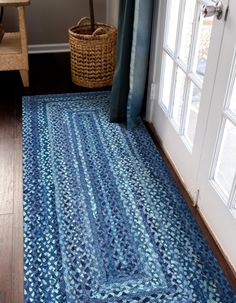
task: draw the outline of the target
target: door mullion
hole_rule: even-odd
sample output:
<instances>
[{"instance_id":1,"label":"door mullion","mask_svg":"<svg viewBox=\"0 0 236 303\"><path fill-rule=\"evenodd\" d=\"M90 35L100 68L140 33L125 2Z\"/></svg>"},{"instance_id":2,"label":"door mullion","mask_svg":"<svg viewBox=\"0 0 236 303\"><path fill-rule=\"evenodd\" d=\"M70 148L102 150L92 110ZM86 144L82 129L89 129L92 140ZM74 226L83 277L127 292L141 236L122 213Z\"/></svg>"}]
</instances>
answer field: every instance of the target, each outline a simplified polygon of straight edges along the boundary
<instances>
[{"instance_id":1,"label":"door mullion","mask_svg":"<svg viewBox=\"0 0 236 303\"><path fill-rule=\"evenodd\" d=\"M179 13L177 27L177 32L175 48L174 55L174 67L173 71L172 80L171 90L169 106L168 110L168 114L169 118L171 118L173 114L174 100L175 90L176 86L177 70L178 66L176 63L176 59L177 61L179 51L181 38L183 23L184 16L185 2L187 0L181 0L180 3Z\"/></svg>"},{"instance_id":2,"label":"door mullion","mask_svg":"<svg viewBox=\"0 0 236 303\"><path fill-rule=\"evenodd\" d=\"M189 100L190 90L191 82L189 78L187 77L186 77L184 93L183 102L182 111L181 109L180 125L179 132L180 136L183 136L184 134L187 117L187 114L189 106Z\"/></svg>"},{"instance_id":3,"label":"door mullion","mask_svg":"<svg viewBox=\"0 0 236 303\"><path fill-rule=\"evenodd\" d=\"M235 114L228 109L227 109L223 111L223 116L227 119L236 127L236 118Z\"/></svg>"},{"instance_id":4,"label":"door mullion","mask_svg":"<svg viewBox=\"0 0 236 303\"><path fill-rule=\"evenodd\" d=\"M222 141L222 140L224 132L226 121L227 120L225 116L223 116L217 135L217 137L215 143L215 147L214 154L212 157L212 162L211 160L209 179L210 180L212 181L214 179L215 171L216 173L217 160L220 156L220 152L221 144L218 143Z\"/></svg>"},{"instance_id":5,"label":"door mullion","mask_svg":"<svg viewBox=\"0 0 236 303\"><path fill-rule=\"evenodd\" d=\"M187 75L188 77L191 81L192 82L193 82L196 87L200 90L202 90L202 87L203 83L199 80L194 73L190 73Z\"/></svg>"},{"instance_id":6,"label":"door mullion","mask_svg":"<svg viewBox=\"0 0 236 303\"><path fill-rule=\"evenodd\" d=\"M177 65L174 61L173 66L173 70L172 77L171 88L170 99L168 111L168 117L170 118L172 117L172 113L174 104L174 98L176 85L177 71Z\"/></svg>"},{"instance_id":7,"label":"door mullion","mask_svg":"<svg viewBox=\"0 0 236 303\"><path fill-rule=\"evenodd\" d=\"M228 207L229 209L234 210L235 210L236 206L236 174L235 172L233 183L230 194L229 198Z\"/></svg>"},{"instance_id":8,"label":"door mullion","mask_svg":"<svg viewBox=\"0 0 236 303\"><path fill-rule=\"evenodd\" d=\"M198 32L200 21L199 15L200 13L200 5L197 0L196 3L194 16L193 31L190 47L189 56L187 64L187 77L185 91L183 102L183 105L181 113L180 124L180 135L184 137L185 128L188 115L190 108L189 110L190 104L190 100L189 100L192 77L190 79L190 76L192 72L196 49L198 37Z\"/></svg>"},{"instance_id":9,"label":"door mullion","mask_svg":"<svg viewBox=\"0 0 236 303\"><path fill-rule=\"evenodd\" d=\"M169 56L174 62L175 60L175 55L171 49L167 46L164 46L163 49Z\"/></svg>"},{"instance_id":10,"label":"door mullion","mask_svg":"<svg viewBox=\"0 0 236 303\"><path fill-rule=\"evenodd\" d=\"M168 24L168 27L166 24L168 19L169 21L170 13L170 1L168 0L167 3L166 8L166 12L165 27L165 31L168 32L169 28L168 28L170 24ZM167 46L166 39L167 38L165 34L164 36L163 45L164 47Z\"/></svg>"},{"instance_id":11,"label":"door mullion","mask_svg":"<svg viewBox=\"0 0 236 303\"><path fill-rule=\"evenodd\" d=\"M187 70L188 74L192 73L193 71L193 67L196 53L199 37L200 19L200 5L197 0L196 2L195 11L193 25L193 31L190 47L189 57L187 65Z\"/></svg>"},{"instance_id":12,"label":"door mullion","mask_svg":"<svg viewBox=\"0 0 236 303\"><path fill-rule=\"evenodd\" d=\"M166 62L166 56L165 51L162 50L162 54L161 56L162 60L160 61L162 61L161 66L160 83L159 96L159 102L160 106L162 106L162 108L166 113L166 109L164 105L162 105L162 104L163 100L162 99L163 95L164 79L164 70Z\"/></svg>"},{"instance_id":13,"label":"door mullion","mask_svg":"<svg viewBox=\"0 0 236 303\"><path fill-rule=\"evenodd\" d=\"M178 19L177 32L176 42L175 51L175 59L177 60L179 56L179 52L181 41L182 31L183 27L184 17L185 8L186 0L181 0L180 2L180 6Z\"/></svg>"}]
</instances>

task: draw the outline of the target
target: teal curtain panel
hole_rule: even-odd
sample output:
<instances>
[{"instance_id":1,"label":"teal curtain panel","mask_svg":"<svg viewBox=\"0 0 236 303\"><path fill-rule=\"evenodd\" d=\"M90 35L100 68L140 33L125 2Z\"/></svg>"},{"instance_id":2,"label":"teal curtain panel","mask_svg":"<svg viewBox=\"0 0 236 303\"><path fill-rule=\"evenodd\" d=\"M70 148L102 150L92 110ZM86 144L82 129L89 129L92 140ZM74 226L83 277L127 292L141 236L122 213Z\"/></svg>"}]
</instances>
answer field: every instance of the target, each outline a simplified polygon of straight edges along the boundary
<instances>
[{"instance_id":1,"label":"teal curtain panel","mask_svg":"<svg viewBox=\"0 0 236 303\"><path fill-rule=\"evenodd\" d=\"M141 112L144 96L147 75L149 55L151 35L153 7L154 1L152 0L143 1L139 0L120 0L117 46L117 63L113 83L111 98L110 118L111 122L126 122L129 129L135 127L138 123Z\"/></svg>"}]
</instances>

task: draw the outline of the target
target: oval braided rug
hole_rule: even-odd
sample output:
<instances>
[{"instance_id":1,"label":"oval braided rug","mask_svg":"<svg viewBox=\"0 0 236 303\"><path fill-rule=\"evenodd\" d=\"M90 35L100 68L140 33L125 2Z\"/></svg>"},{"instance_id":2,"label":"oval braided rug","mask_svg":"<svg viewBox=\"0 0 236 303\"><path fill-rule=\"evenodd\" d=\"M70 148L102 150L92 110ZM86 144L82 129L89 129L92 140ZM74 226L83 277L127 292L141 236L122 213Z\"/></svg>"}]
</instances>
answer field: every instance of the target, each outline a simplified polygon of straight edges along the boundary
<instances>
[{"instance_id":1,"label":"oval braided rug","mask_svg":"<svg viewBox=\"0 0 236 303\"><path fill-rule=\"evenodd\" d=\"M87 93L24 97L23 104L24 199L24 245L25 279L25 303L103 303L113 302L126 303L158 303L231 303L236 302L236 297L224 276L170 174L143 124L133 130L127 130L124 126L109 123L109 104L110 92Z\"/></svg>"}]
</instances>

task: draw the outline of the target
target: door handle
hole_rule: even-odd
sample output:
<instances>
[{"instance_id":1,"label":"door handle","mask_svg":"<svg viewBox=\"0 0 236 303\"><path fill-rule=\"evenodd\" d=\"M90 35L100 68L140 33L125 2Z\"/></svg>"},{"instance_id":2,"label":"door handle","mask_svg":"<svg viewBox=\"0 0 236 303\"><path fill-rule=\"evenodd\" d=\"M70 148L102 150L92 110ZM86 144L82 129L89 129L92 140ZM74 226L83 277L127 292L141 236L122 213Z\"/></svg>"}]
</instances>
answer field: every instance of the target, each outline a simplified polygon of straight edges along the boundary
<instances>
[{"instance_id":1,"label":"door handle","mask_svg":"<svg viewBox=\"0 0 236 303\"><path fill-rule=\"evenodd\" d=\"M219 21L222 18L223 14L223 5L222 1L218 1L214 4L209 4L209 1L202 1L203 3L205 2L202 7L202 14L204 18L214 16L214 14Z\"/></svg>"}]
</instances>

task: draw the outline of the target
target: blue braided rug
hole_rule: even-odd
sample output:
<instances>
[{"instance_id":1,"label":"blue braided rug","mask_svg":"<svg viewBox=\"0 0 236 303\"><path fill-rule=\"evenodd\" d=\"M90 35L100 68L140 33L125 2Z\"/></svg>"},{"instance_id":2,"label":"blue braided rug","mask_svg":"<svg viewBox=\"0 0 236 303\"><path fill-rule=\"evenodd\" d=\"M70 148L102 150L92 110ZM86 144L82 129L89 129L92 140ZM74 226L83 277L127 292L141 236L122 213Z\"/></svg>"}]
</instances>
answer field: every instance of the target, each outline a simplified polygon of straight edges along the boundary
<instances>
[{"instance_id":1,"label":"blue braided rug","mask_svg":"<svg viewBox=\"0 0 236 303\"><path fill-rule=\"evenodd\" d=\"M231 289L173 180L146 129L142 124L131 132L120 125L109 123L109 104L110 92L24 97L23 104L24 189L24 251L25 273L25 303L106 303L110 302L129 303L158 303L229 303L236 302L236 296Z\"/></svg>"}]
</instances>

